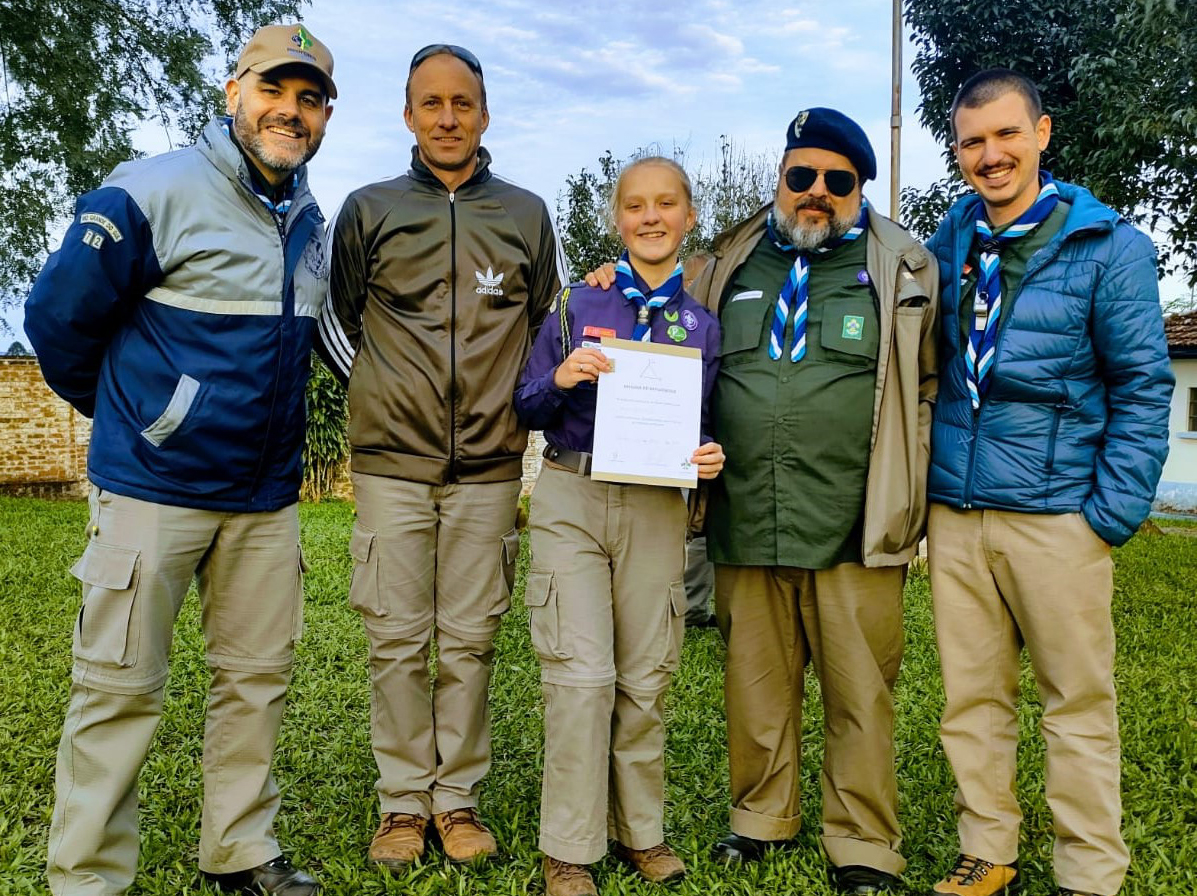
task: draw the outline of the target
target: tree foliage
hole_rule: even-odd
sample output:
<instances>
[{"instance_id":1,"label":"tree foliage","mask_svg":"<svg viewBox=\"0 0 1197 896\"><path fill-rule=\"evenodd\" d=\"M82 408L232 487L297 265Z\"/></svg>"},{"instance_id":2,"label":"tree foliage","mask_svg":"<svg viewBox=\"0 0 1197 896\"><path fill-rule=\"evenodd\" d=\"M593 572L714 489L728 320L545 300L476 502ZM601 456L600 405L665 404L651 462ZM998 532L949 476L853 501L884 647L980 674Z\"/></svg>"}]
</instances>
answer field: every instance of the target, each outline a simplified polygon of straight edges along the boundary
<instances>
[{"instance_id":1,"label":"tree foliage","mask_svg":"<svg viewBox=\"0 0 1197 896\"><path fill-rule=\"evenodd\" d=\"M312 358L312 373L306 392L307 426L305 433L304 459L304 478L301 495L304 500L318 501L333 492L340 476L343 463L349 449L346 430L348 417L346 390L314 352Z\"/></svg>"},{"instance_id":2,"label":"tree foliage","mask_svg":"<svg viewBox=\"0 0 1197 896\"><path fill-rule=\"evenodd\" d=\"M948 113L956 89L970 74L996 64L1021 71L1037 83L1053 123L1053 136L1043 164L1059 179L1079 183L1134 221L1167 236L1160 250L1163 271L1186 275L1191 284L1197 283L1197 207L1192 199L1197 188L1197 4L1189 0L1007 0L1001 4L983 0L906 0L905 15L918 51L912 66L921 88L920 120L947 146L951 141ZM955 171L921 196L908 190L903 197L913 229L923 237L952 193L962 191Z\"/></svg>"},{"instance_id":3,"label":"tree foliage","mask_svg":"<svg viewBox=\"0 0 1197 896\"><path fill-rule=\"evenodd\" d=\"M775 160L762 154L750 154L725 136L721 138L720 159L716 166L687 167L685 153L678 149L666 154L656 148L642 149L625 161L617 160L609 150L600 157L595 171L584 168L576 175L566 176L566 187L558 197L557 209L563 245L572 273L576 277L618 257L624 248L609 219L608 200L623 166L644 155L669 155L687 170L693 187L698 219L695 228L687 235L678 252L682 258L709 251L714 238L724 230L749 216L772 198L777 177Z\"/></svg>"},{"instance_id":4,"label":"tree foliage","mask_svg":"<svg viewBox=\"0 0 1197 896\"><path fill-rule=\"evenodd\" d=\"M301 0L76 0L70 4L48 0L6 0L0 4L0 204L0 296L20 297L45 258L51 233L70 213L75 195L95 187L116 164L137 155L131 135L140 125L156 122L175 142L192 140L206 118L222 107L218 83L255 27L266 22L295 17Z\"/></svg>"}]
</instances>

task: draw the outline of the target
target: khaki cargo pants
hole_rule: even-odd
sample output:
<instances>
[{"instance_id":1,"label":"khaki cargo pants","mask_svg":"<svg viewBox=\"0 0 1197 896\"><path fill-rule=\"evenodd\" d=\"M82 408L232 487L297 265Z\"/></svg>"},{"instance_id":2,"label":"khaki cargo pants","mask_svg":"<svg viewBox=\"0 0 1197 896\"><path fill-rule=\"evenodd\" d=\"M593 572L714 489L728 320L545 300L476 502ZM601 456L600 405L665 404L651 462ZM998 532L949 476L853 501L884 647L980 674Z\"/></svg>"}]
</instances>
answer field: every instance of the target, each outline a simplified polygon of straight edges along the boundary
<instances>
[{"instance_id":1,"label":"khaki cargo pants","mask_svg":"<svg viewBox=\"0 0 1197 896\"><path fill-rule=\"evenodd\" d=\"M161 716L175 619L193 577L198 581L207 660L211 672L203 751L204 794L199 849L199 868L215 873L245 870L280 854L272 827L280 798L270 769L291 673L294 643L302 632L302 566L296 505L268 513L224 513L148 503L93 488L90 497L89 544L72 573L83 582L83 603L75 624L73 683L56 765L56 799L50 828L47 875L50 888L57 896L109 896L125 892L133 881L138 857L138 776Z\"/></svg>"},{"instance_id":2,"label":"khaki cargo pants","mask_svg":"<svg viewBox=\"0 0 1197 896\"><path fill-rule=\"evenodd\" d=\"M929 560L936 629L946 700L941 726L942 744L957 781L956 805L961 852L1006 865L1017 859L1021 814L1015 793L1019 656L1026 646L1044 709L1040 727L1046 745L1045 788L1055 833L1053 864L1059 885L1084 892L1113 895L1120 889L1130 858L1121 836L1120 754L1113 675L1114 635L1111 613L1113 570L1110 548L1091 528L1080 513L1053 515L987 510L964 511L932 503L928 526Z\"/></svg>"},{"instance_id":3,"label":"khaki cargo pants","mask_svg":"<svg viewBox=\"0 0 1197 896\"><path fill-rule=\"evenodd\" d=\"M547 856L586 865L605 855L608 836L636 850L663 843L665 729L663 719L664 696L680 655L686 605L683 579L686 508L679 489L654 486L609 484L557 468L546 460L532 494L530 520L532 562L525 593L533 646L539 656L545 708L545 748L539 847Z\"/></svg>"},{"instance_id":4,"label":"khaki cargo pants","mask_svg":"<svg viewBox=\"0 0 1197 896\"><path fill-rule=\"evenodd\" d=\"M376 784L382 813L401 812L428 816L477 805L478 785L490 767L490 722L488 699L494 636L510 601L510 587L519 547L516 519L520 482L464 483L436 486L354 472L352 476L358 512L349 547L355 563L348 601L362 615L370 649L372 746L380 776ZM438 676L430 682L429 657L435 630Z\"/></svg>"},{"instance_id":5,"label":"khaki cargo pants","mask_svg":"<svg viewBox=\"0 0 1197 896\"><path fill-rule=\"evenodd\" d=\"M869 568L848 562L824 570L716 564L716 615L727 644L725 688L732 806L729 823L733 832L758 840L780 840L794 837L800 826L801 741L805 665L810 658L821 685L825 741L822 777L823 817L822 843L832 865L864 865L897 876L904 869L897 813L892 694L903 652L902 592L906 567Z\"/></svg>"}]
</instances>

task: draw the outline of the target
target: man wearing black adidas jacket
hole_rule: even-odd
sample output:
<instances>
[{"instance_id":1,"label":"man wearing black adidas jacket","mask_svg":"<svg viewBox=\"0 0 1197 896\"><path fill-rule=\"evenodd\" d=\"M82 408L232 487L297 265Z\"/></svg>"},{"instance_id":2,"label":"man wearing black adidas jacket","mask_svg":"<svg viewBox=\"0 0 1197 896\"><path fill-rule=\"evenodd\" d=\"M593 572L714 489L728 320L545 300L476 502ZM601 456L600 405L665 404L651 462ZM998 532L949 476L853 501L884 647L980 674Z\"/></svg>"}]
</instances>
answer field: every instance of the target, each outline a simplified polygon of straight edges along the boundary
<instances>
[{"instance_id":1,"label":"man wearing black adidas jacket","mask_svg":"<svg viewBox=\"0 0 1197 896\"><path fill-rule=\"evenodd\" d=\"M470 51L439 43L418 51L411 62L403 117L416 139L410 171L400 177L363 187L347 198L334 227L330 298L320 323L320 353L349 385L351 465L358 514L349 548L356 562L349 601L362 614L370 644L372 688L372 742L378 769L382 822L370 848L371 860L399 870L422 854L430 816L450 860L465 861L492 855L497 845L476 813L478 785L490 764L487 698L494 634L509 603L511 573L519 546L515 520L526 434L512 412L512 394L533 336L565 277L548 210L541 199L493 175L480 141L489 121L481 65ZM430 696L427 662L435 628L439 671Z\"/></svg>"}]
</instances>

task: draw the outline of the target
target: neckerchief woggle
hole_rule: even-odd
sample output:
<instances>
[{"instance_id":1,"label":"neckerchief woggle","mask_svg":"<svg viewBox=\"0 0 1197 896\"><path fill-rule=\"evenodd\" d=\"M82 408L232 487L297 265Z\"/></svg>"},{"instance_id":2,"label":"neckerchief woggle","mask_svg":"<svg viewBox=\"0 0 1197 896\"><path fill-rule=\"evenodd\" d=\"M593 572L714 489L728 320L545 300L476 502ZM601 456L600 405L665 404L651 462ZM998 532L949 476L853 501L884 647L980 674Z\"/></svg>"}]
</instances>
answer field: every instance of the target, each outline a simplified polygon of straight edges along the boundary
<instances>
[{"instance_id":1,"label":"neckerchief woggle","mask_svg":"<svg viewBox=\"0 0 1197 896\"><path fill-rule=\"evenodd\" d=\"M627 300L637 306L637 319L632 336L633 341L649 342L651 338L650 327L651 313L664 305L678 291L682 283L682 266L679 262L668 279L647 296L638 288L626 249L615 266L615 286L623 292Z\"/></svg>"},{"instance_id":2,"label":"neckerchief woggle","mask_svg":"<svg viewBox=\"0 0 1197 896\"><path fill-rule=\"evenodd\" d=\"M790 353L790 362L798 362L804 357L806 350L806 323L808 307L808 291L809 265L806 257L808 252L796 250L791 244L783 242L775 227L773 209L771 209L766 222L767 235L780 251L787 254L796 252L795 261L779 294L775 308L770 332L769 355L772 360L780 360L783 353L784 334L791 307L795 306L793 343ZM823 254L860 237L868 226L868 201L862 197L860 215L856 224L842 236L810 251L815 254Z\"/></svg>"},{"instance_id":3,"label":"neckerchief woggle","mask_svg":"<svg viewBox=\"0 0 1197 896\"><path fill-rule=\"evenodd\" d=\"M262 189L257 172L250 167L250 185L257 197L273 215L284 219L292 204L295 190L298 183L298 173L293 173L284 186L282 197L277 203ZM241 150L231 132L233 118L225 117L221 121L224 132L234 143Z\"/></svg>"},{"instance_id":4,"label":"neckerchief woggle","mask_svg":"<svg viewBox=\"0 0 1197 896\"><path fill-rule=\"evenodd\" d=\"M990 385L989 376L993 366L1001 307L1000 252L1003 245L1025 236L1035 230L1054 210L1059 201L1058 190L1048 172L1040 171L1040 180L1042 185L1035 203L1015 221L996 236L986 218L984 203L978 203L974 237L979 243L979 268L973 307L973 320L965 353L966 381L973 409L977 410Z\"/></svg>"}]
</instances>

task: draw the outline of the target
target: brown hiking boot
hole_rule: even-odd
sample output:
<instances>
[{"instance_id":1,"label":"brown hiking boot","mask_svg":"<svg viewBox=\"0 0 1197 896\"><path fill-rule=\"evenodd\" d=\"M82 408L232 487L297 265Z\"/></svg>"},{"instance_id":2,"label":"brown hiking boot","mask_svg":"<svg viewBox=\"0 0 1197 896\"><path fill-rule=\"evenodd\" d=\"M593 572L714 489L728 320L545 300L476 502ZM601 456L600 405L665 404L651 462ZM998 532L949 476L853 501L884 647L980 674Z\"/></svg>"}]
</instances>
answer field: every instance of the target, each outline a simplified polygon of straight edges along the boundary
<instances>
[{"instance_id":1,"label":"brown hiking boot","mask_svg":"<svg viewBox=\"0 0 1197 896\"><path fill-rule=\"evenodd\" d=\"M587 866L565 862L546 855L543 861L543 869L546 896L598 896L597 888Z\"/></svg>"},{"instance_id":2,"label":"brown hiking boot","mask_svg":"<svg viewBox=\"0 0 1197 896\"><path fill-rule=\"evenodd\" d=\"M475 808L460 808L433 815L433 820L445 854L453 863L465 863L489 858L497 853L497 845L492 833L483 825Z\"/></svg>"},{"instance_id":3,"label":"brown hiking boot","mask_svg":"<svg viewBox=\"0 0 1197 896\"><path fill-rule=\"evenodd\" d=\"M376 863L393 870L400 870L423 855L425 846L425 833L427 825L427 819L419 815L408 813L384 813L378 830L374 836L369 849L369 858Z\"/></svg>"},{"instance_id":4,"label":"brown hiking boot","mask_svg":"<svg viewBox=\"0 0 1197 896\"><path fill-rule=\"evenodd\" d=\"M685 875L686 869L680 858L664 843L642 850L636 850L617 842L612 849L613 854L629 863L647 880L654 883L662 883L679 879Z\"/></svg>"},{"instance_id":5,"label":"brown hiking boot","mask_svg":"<svg viewBox=\"0 0 1197 896\"><path fill-rule=\"evenodd\" d=\"M1020 892L1022 887L1022 881L1017 865L996 865L976 857L962 854L957 857L955 867L949 872L945 879L935 884L932 890L932 894L949 894L949 896L1006 896Z\"/></svg>"}]
</instances>

